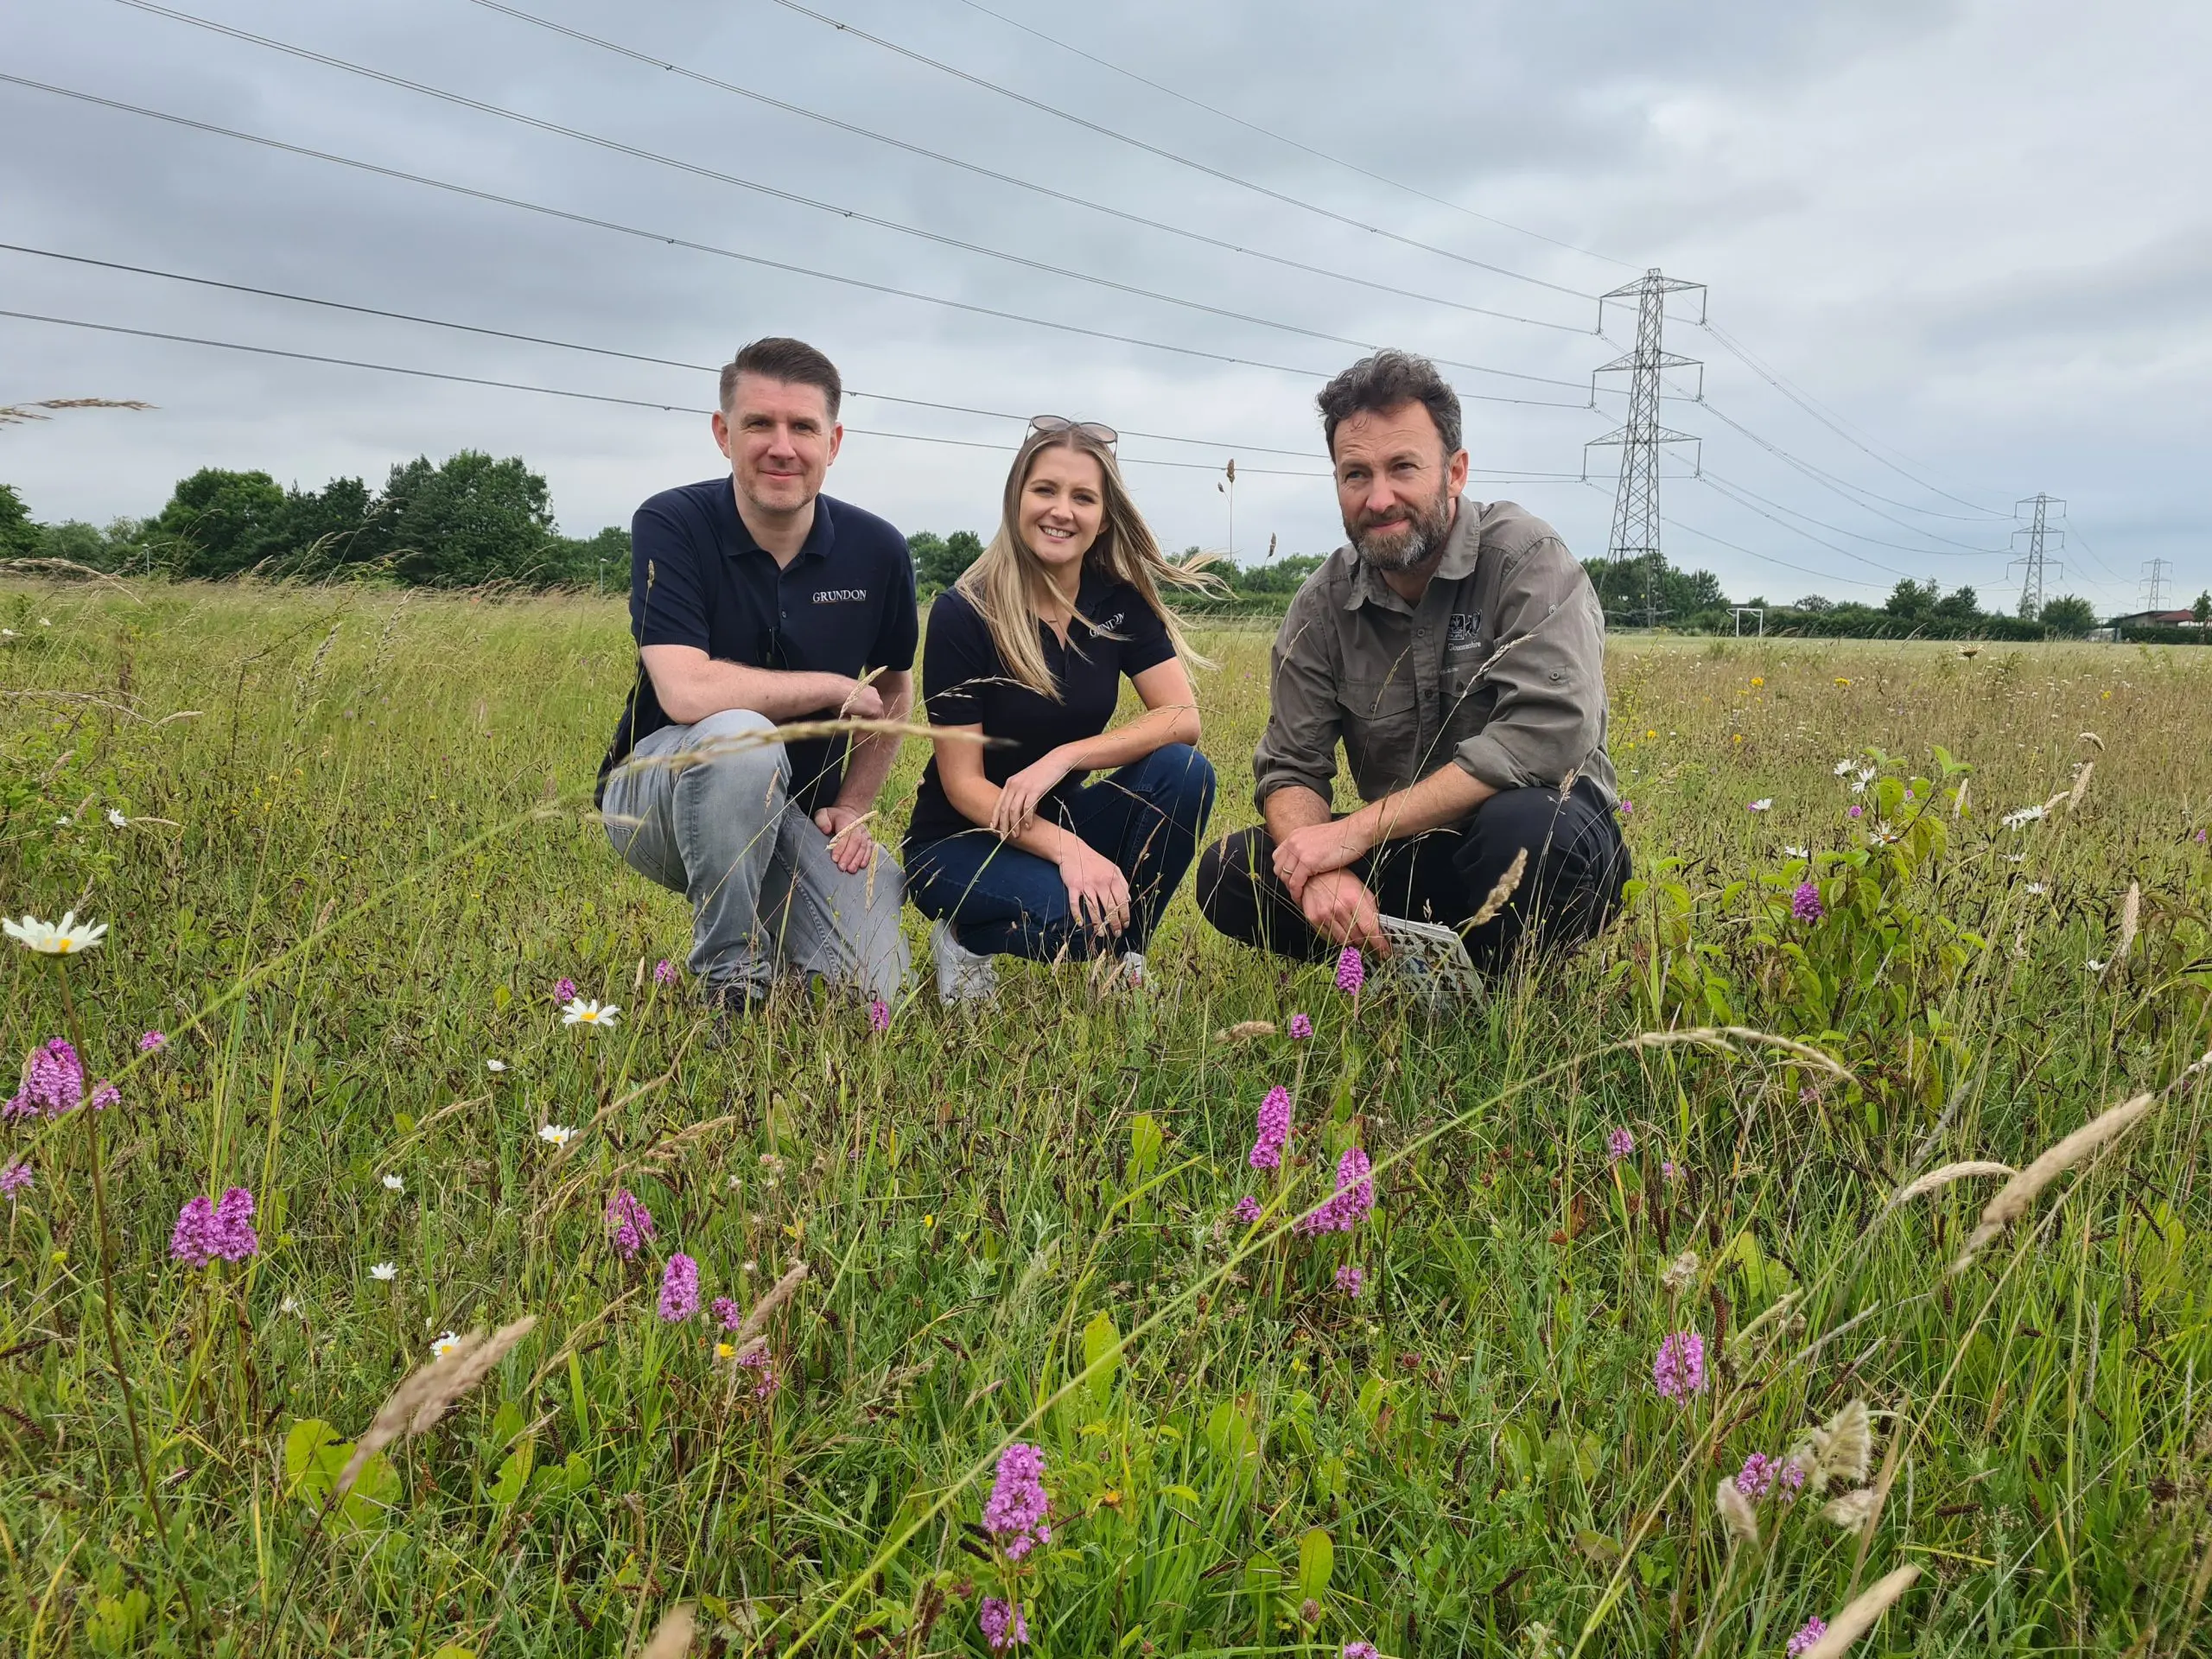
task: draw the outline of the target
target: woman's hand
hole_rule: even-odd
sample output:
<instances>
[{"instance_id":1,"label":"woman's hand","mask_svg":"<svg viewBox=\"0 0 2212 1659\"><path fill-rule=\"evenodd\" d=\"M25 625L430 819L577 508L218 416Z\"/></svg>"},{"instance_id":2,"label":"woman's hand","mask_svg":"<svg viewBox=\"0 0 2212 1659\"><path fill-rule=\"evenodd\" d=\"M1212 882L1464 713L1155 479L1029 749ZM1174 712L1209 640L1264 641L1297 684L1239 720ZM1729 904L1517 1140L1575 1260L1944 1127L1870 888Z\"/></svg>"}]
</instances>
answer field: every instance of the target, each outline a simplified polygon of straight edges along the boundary
<instances>
[{"instance_id":1,"label":"woman's hand","mask_svg":"<svg viewBox=\"0 0 2212 1659\"><path fill-rule=\"evenodd\" d=\"M1002 838L1009 841L1025 833L1034 824L1038 805L1074 769L1058 747L1040 760L1014 774L1002 786L988 827Z\"/></svg>"},{"instance_id":2,"label":"woman's hand","mask_svg":"<svg viewBox=\"0 0 2212 1659\"><path fill-rule=\"evenodd\" d=\"M1058 861L1059 871L1068 893L1071 912L1080 925L1096 933L1117 935L1126 930L1129 918L1130 894L1127 878L1114 861L1069 833Z\"/></svg>"}]
</instances>

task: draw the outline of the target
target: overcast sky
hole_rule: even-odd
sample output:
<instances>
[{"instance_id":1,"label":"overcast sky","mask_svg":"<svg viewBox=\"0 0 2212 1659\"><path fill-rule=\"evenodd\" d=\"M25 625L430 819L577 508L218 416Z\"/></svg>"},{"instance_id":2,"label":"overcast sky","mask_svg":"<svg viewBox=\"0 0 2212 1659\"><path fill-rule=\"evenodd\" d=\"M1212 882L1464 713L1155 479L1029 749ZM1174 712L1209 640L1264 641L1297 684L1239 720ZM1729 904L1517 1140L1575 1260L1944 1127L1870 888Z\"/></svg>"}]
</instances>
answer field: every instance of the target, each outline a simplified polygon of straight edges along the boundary
<instances>
[{"instance_id":1,"label":"overcast sky","mask_svg":"<svg viewBox=\"0 0 2212 1659\"><path fill-rule=\"evenodd\" d=\"M1235 456L1234 552L1320 552L1341 539L1311 398L1363 343L1398 344L1443 359L1466 404L1477 495L1520 500L1591 556L1607 549L1617 449L1583 448L1621 420L1623 396L1587 393L1592 372L1633 340L1634 311L1592 298L1655 267L1709 287L1709 321L1764 374L1698 324L1698 295L1676 299L1666 346L1705 363L1706 405L1671 397L1663 412L1713 478L1666 483L1668 556L1717 571L1733 596L1879 598L1902 573L2016 598L2013 502L2043 490L2069 503L2063 590L2133 609L2145 562L2164 557L2183 603L2212 579L2201 505L2212 374L2212 200L2203 190L2212 7L2147 0L1834 0L1834 3L1406 1L1385 11L1310 0L1136 0L1084 8L1017 0L811 0L825 15L1210 170L1180 163L912 60L774 0L626 6L514 0L517 10L1014 180L1001 182L619 54L467 0L386 0L373 7L181 0L191 15L683 162L642 159L107 0L0 8L0 72L494 195L492 200L0 83L0 241L706 366L761 334L798 334L830 352L855 392L830 489L912 530L991 529L1018 421L883 402L884 397L1104 420L1123 429L1129 478L1167 544L1231 545L1220 464ZM0 471L43 520L151 513L199 466L257 467L302 486L467 447L522 455L549 476L563 528L588 535L660 487L713 474L712 376L0 251L0 308L674 405L673 411L428 380L0 317L0 398L142 397L155 412L79 412L0 432ZM853 213L992 251L956 247L846 216ZM819 200L837 213L761 194L736 178Z\"/></svg>"}]
</instances>

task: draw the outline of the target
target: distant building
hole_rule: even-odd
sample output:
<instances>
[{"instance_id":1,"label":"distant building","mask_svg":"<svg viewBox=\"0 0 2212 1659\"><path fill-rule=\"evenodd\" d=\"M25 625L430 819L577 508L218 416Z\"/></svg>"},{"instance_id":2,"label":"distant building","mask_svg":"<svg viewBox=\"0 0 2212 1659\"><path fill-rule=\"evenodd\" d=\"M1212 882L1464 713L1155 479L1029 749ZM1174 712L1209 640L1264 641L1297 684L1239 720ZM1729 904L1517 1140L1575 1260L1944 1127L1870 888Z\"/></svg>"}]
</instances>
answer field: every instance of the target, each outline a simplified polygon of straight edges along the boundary
<instances>
[{"instance_id":1,"label":"distant building","mask_svg":"<svg viewBox=\"0 0 2212 1659\"><path fill-rule=\"evenodd\" d=\"M2196 627L2199 626L2191 610L2185 607L2136 613L2113 618L2110 626L2123 629L2131 626Z\"/></svg>"}]
</instances>

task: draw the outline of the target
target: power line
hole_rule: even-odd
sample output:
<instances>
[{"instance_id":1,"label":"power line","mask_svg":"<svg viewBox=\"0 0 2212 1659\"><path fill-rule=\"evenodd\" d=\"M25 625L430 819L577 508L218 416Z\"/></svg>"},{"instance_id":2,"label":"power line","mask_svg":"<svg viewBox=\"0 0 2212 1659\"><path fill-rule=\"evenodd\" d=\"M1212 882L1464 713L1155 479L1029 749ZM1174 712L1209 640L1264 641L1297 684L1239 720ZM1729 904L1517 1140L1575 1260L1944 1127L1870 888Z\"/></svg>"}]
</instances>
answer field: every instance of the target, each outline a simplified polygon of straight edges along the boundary
<instances>
[{"instance_id":1,"label":"power line","mask_svg":"<svg viewBox=\"0 0 2212 1659\"><path fill-rule=\"evenodd\" d=\"M1873 569L1909 580L1910 573L1885 564L1821 537L1789 524L1782 518L1738 496L1732 491L1715 481L1710 475L1700 474L1695 479L1724 498L1792 533Z\"/></svg>"},{"instance_id":2,"label":"power line","mask_svg":"<svg viewBox=\"0 0 2212 1659\"><path fill-rule=\"evenodd\" d=\"M1637 302L1638 321L1635 347L1595 372L1629 372L1631 376L1629 406L1622 426L1591 443L1619 446L1622 453L1608 553L1614 559L1642 559L1656 563L1660 557L1659 461L1663 445L1695 441L1660 424L1661 374L1663 368L1696 366L1690 359L1665 351L1662 340L1665 300L1672 292L1704 291L1702 285L1666 277L1654 266L1635 283L1616 289L1600 298L1600 326L1605 299L1633 298ZM1647 621L1656 621L1647 582Z\"/></svg>"},{"instance_id":3,"label":"power line","mask_svg":"<svg viewBox=\"0 0 2212 1659\"><path fill-rule=\"evenodd\" d=\"M494 0L473 0L473 3L522 22L687 79L820 124L1044 197L1207 246L1380 293L1498 320L1580 335L1589 332L1580 326L1527 316L1400 287L1251 247L1106 204L995 169L815 111Z\"/></svg>"},{"instance_id":4,"label":"power line","mask_svg":"<svg viewBox=\"0 0 2212 1659\"><path fill-rule=\"evenodd\" d=\"M1751 550L1689 524L1669 514L1665 521L1669 527L1703 539L1760 562L1811 576L1826 583L1837 583L1878 591L1882 585L1840 576L1831 571L1823 571L1801 566Z\"/></svg>"},{"instance_id":5,"label":"power line","mask_svg":"<svg viewBox=\"0 0 2212 1659\"><path fill-rule=\"evenodd\" d=\"M121 5L408 92L624 156L868 226L1053 276L1213 316L1368 352L1377 349L1375 343L1156 290L898 221L551 121L143 0L116 0ZM1440 357L1434 360L1452 367L1529 383L1580 389L1578 383Z\"/></svg>"},{"instance_id":6,"label":"power line","mask_svg":"<svg viewBox=\"0 0 2212 1659\"><path fill-rule=\"evenodd\" d=\"M1220 169L1086 118L863 30L791 0L774 0L786 9L891 53L1060 120L1230 184L1327 219L1470 267L1581 299L1595 297L1579 289L1465 256L1377 226Z\"/></svg>"},{"instance_id":7,"label":"power line","mask_svg":"<svg viewBox=\"0 0 2212 1659\"><path fill-rule=\"evenodd\" d=\"M3 318L328 365L668 413L702 416L711 411L700 407L354 359L11 309L0 309ZM1001 455L1012 455L1018 445L939 435L847 427L849 435L989 451ZM1120 455L1121 464L1218 473L1216 463ZM1239 474L1320 480L1332 478L1329 472L1240 467ZM1490 481L1556 482L1548 475L1500 476Z\"/></svg>"},{"instance_id":8,"label":"power line","mask_svg":"<svg viewBox=\"0 0 2212 1659\"><path fill-rule=\"evenodd\" d=\"M1081 336L1243 367L1257 368L1311 379L1326 378L1324 372L1033 316L823 270L495 193L46 83L0 71L0 84L13 85L92 105L441 191L467 199L507 207L567 222L866 291ZM1583 410L1589 405L1462 391L1462 398L1521 406Z\"/></svg>"},{"instance_id":9,"label":"power line","mask_svg":"<svg viewBox=\"0 0 2212 1659\"><path fill-rule=\"evenodd\" d=\"M1975 556L1966 551L1950 549L1932 549L1897 543L1869 536L1822 521L1760 494L1737 481L1722 477L1707 467L1700 468L1702 476L1786 515L1839 535L1874 545L1929 556L1962 557ZM1983 549L1980 556L2003 556L2007 550Z\"/></svg>"},{"instance_id":10,"label":"power line","mask_svg":"<svg viewBox=\"0 0 2212 1659\"><path fill-rule=\"evenodd\" d=\"M961 3L1030 35L1173 99L1300 151L1482 222L1610 264L1632 270L1628 263L1547 234L1477 211L1372 170L1179 91L972 0L961 0Z\"/></svg>"},{"instance_id":11,"label":"power line","mask_svg":"<svg viewBox=\"0 0 2212 1659\"><path fill-rule=\"evenodd\" d=\"M372 317L703 374L718 374L720 366L478 325L86 256L1 242L0 251ZM1312 459L1313 450L1198 438L1122 428L1123 436L1211 449L1228 454L1256 454ZM1023 423L1034 417L1010 412L847 388L844 397ZM1518 481L1565 481L1578 476L1571 474L1541 474L1526 470L1470 468L1473 475ZM1299 473L1298 476L1332 476L1326 473ZM1189 464L1214 468L1211 462Z\"/></svg>"},{"instance_id":12,"label":"power line","mask_svg":"<svg viewBox=\"0 0 2212 1659\"><path fill-rule=\"evenodd\" d=\"M2032 505L2032 517L2030 525L2014 532L2016 537L2024 535L2029 537L2028 553L2014 562L2024 569L2018 613L2026 620L2039 620L2045 604L2045 578L2052 573L2063 575L2063 569L2049 554L2050 545L2063 543L2064 533L2048 524L2048 508L2055 505L2063 510L2064 501L2039 492L2035 497L2024 499L2015 507Z\"/></svg>"},{"instance_id":13,"label":"power line","mask_svg":"<svg viewBox=\"0 0 2212 1659\"><path fill-rule=\"evenodd\" d=\"M1808 393L1802 392L1777 372L1764 363L1716 326L1705 320L1700 324L1713 339L1808 414L1871 458L1932 493L1966 506L1987 518L2002 518L2011 516L1986 507L1938 486L1887 459L1848 429L1840 416L1834 416ZM1929 516L1952 518L1958 516L1929 512Z\"/></svg>"}]
</instances>

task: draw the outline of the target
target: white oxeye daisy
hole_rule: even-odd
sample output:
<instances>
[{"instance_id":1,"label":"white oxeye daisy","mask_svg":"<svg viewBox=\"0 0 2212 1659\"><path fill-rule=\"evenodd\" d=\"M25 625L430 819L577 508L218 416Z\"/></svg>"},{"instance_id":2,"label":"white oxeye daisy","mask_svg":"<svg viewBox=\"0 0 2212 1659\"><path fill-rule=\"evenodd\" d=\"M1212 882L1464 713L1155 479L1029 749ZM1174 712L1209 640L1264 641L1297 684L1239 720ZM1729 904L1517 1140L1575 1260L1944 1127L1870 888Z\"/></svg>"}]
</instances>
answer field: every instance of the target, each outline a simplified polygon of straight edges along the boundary
<instances>
[{"instance_id":1,"label":"white oxeye daisy","mask_svg":"<svg viewBox=\"0 0 2212 1659\"><path fill-rule=\"evenodd\" d=\"M1840 778L1848 775L1853 772L1855 764L1853 759L1847 757L1838 761L1833 769L1834 775Z\"/></svg>"},{"instance_id":2,"label":"white oxeye daisy","mask_svg":"<svg viewBox=\"0 0 2212 1659\"><path fill-rule=\"evenodd\" d=\"M2029 882L2024 888L2025 892L2031 895L2042 895L2047 893L2049 890L2046 885L2041 882Z\"/></svg>"},{"instance_id":3,"label":"white oxeye daisy","mask_svg":"<svg viewBox=\"0 0 2212 1659\"><path fill-rule=\"evenodd\" d=\"M65 814L56 817L54 821L57 827L68 827L73 825L75 821L73 816Z\"/></svg>"},{"instance_id":4,"label":"white oxeye daisy","mask_svg":"<svg viewBox=\"0 0 2212 1659\"><path fill-rule=\"evenodd\" d=\"M2086 969L2092 974L2101 974L2108 964L2106 961L2089 957L2085 963Z\"/></svg>"},{"instance_id":5,"label":"white oxeye daisy","mask_svg":"<svg viewBox=\"0 0 2212 1659\"><path fill-rule=\"evenodd\" d=\"M126 828L130 821L119 809L109 808L105 814L108 823L113 827L118 829Z\"/></svg>"},{"instance_id":6,"label":"white oxeye daisy","mask_svg":"<svg viewBox=\"0 0 2212 1659\"><path fill-rule=\"evenodd\" d=\"M573 1128L548 1122L537 1131L539 1138L556 1148L564 1147L575 1135Z\"/></svg>"},{"instance_id":7,"label":"white oxeye daisy","mask_svg":"<svg viewBox=\"0 0 2212 1659\"><path fill-rule=\"evenodd\" d=\"M65 955L81 953L98 945L107 931L107 925L79 924L73 910L66 913L59 924L49 924L27 914L18 920L0 918L0 929L29 949L43 954Z\"/></svg>"},{"instance_id":8,"label":"white oxeye daisy","mask_svg":"<svg viewBox=\"0 0 2212 1659\"><path fill-rule=\"evenodd\" d=\"M2033 804L2002 816L2000 822L2005 828L2017 830L2024 827L2028 823L2043 818L2047 811L2044 804Z\"/></svg>"},{"instance_id":9,"label":"white oxeye daisy","mask_svg":"<svg viewBox=\"0 0 2212 1659\"><path fill-rule=\"evenodd\" d=\"M459 1339L456 1332L448 1329L431 1344L431 1351L434 1359L442 1359L458 1343Z\"/></svg>"},{"instance_id":10,"label":"white oxeye daisy","mask_svg":"<svg viewBox=\"0 0 2212 1659\"><path fill-rule=\"evenodd\" d=\"M505 1071L508 1068L504 1061L492 1058L486 1062L487 1071L496 1074Z\"/></svg>"},{"instance_id":11,"label":"white oxeye daisy","mask_svg":"<svg viewBox=\"0 0 2212 1659\"><path fill-rule=\"evenodd\" d=\"M1783 851L1786 856L1796 858L1808 858L1810 855L1808 849L1796 846L1785 846Z\"/></svg>"},{"instance_id":12,"label":"white oxeye daisy","mask_svg":"<svg viewBox=\"0 0 2212 1659\"><path fill-rule=\"evenodd\" d=\"M288 1315L298 1314L302 1309L302 1305L296 1296L286 1295L280 1304L280 1313Z\"/></svg>"},{"instance_id":13,"label":"white oxeye daisy","mask_svg":"<svg viewBox=\"0 0 2212 1659\"><path fill-rule=\"evenodd\" d=\"M619 1007L577 997L563 1007L563 1024L569 1026L584 1025L607 1028L613 1025L620 1012Z\"/></svg>"},{"instance_id":14,"label":"white oxeye daisy","mask_svg":"<svg viewBox=\"0 0 2212 1659\"><path fill-rule=\"evenodd\" d=\"M369 1270L371 1278L381 1282L389 1282L397 1279L397 1269L395 1263L387 1262L372 1264Z\"/></svg>"},{"instance_id":15,"label":"white oxeye daisy","mask_svg":"<svg viewBox=\"0 0 2212 1659\"><path fill-rule=\"evenodd\" d=\"M1755 812L1764 812L1770 810L1773 804L1772 798L1761 798L1747 804L1747 810Z\"/></svg>"},{"instance_id":16,"label":"white oxeye daisy","mask_svg":"<svg viewBox=\"0 0 2212 1659\"><path fill-rule=\"evenodd\" d=\"M387 1190L395 1193L402 1193L404 1189L404 1178L397 1174L388 1173L381 1177L381 1184Z\"/></svg>"}]
</instances>

